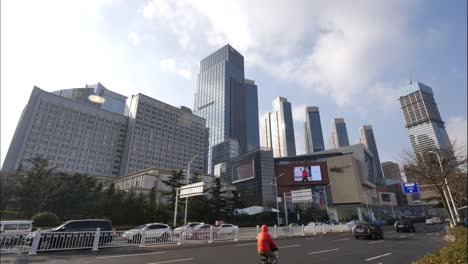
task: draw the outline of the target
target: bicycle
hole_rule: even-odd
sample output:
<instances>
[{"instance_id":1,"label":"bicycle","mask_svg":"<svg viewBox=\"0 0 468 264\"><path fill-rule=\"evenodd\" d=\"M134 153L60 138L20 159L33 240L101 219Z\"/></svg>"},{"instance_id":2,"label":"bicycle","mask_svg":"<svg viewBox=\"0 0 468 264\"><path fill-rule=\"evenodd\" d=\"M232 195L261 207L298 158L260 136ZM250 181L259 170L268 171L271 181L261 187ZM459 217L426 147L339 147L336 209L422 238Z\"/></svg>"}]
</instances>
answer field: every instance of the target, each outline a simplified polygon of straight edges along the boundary
<instances>
[{"instance_id":1,"label":"bicycle","mask_svg":"<svg viewBox=\"0 0 468 264\"><path fill-rule=\"evenodd\" d=\"M278 252L279 251L274 251L275 255L275 259L274 259L270 257L266 257L262 255L260 255L260 257L261 259L256 263L261 264L277 264L279 263Z\"/></svg>"}]
</instances>

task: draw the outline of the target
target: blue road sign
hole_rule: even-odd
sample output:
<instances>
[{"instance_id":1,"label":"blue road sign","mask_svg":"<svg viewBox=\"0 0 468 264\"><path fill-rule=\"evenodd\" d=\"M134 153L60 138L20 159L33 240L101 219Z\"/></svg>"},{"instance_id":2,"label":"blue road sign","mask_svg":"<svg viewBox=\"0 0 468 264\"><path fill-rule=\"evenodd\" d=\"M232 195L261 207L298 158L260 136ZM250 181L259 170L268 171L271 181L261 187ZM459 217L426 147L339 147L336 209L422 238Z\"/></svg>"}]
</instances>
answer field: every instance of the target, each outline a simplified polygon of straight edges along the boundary
<instances>
[{"instance_id":1,"label":"blue road sign","mask_svg":"<svg viewBox=\"0 0 468 264\"><path fill-rule=\"evenodd\" d=\"M417 182L410 183L406 182L408 183L402 183L402 189L404 193L419 193L419 184L418 186Z\"/></svg>"}]
</instances>

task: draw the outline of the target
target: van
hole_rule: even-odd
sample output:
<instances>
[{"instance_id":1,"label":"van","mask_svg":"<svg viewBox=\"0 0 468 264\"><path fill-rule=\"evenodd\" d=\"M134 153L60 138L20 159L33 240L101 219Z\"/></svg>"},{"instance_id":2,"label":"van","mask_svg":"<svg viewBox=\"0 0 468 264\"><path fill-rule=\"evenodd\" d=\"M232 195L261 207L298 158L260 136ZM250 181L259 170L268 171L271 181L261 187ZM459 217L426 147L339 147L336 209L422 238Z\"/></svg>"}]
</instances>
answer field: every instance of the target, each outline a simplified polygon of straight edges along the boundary
<instances>
[{"instance_id":1,"label":"van","mask_svg":"<svg viewBox=\"0 0 468 264\"><path fill-rule=\"evenodd\" d=\"M21 240L32 232L32 222L34 221L26 220L6 220L4 221L0 221L0 241L3 242L12 242L17 240Z\"/></svg>"}]
</instances>

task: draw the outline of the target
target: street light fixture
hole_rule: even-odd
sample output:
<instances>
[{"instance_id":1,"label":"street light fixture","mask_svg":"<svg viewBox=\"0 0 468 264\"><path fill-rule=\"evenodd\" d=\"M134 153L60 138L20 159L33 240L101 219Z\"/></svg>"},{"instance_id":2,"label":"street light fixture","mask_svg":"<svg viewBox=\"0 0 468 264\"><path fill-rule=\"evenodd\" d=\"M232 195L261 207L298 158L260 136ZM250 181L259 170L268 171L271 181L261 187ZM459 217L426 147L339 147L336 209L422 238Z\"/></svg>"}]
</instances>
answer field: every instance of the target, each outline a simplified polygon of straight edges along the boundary
<instances>
[{"instance_id":1,"label":"street light fixture","mask_svg":"<svg viewBox=\"0 0 468 264\"><path fill-rule=\"evenodd\" d=\"M189 184L190 174L190 166L193 161L198 158L198 155L195 155L189 162L187 168L187 185ZM184 221L184 225L186 225L187 219L187 213L188 201L188 197L186 197L185 206L185 212Z\"/></svg>"},{"instance_id":2,"label":"street light fixture","mask_svg":"<svg viewBox=\"0 0 468 264\"><path fill-rule=\"evenodd\" d=\"M444 174L444 171L441 158L438 152L434 151L428 151L428 153L431 153L436 155L438 160L442 175L444 177L444 181L443 185L444 185L443 191L445 198L446 201L449 208L449 212L450 212L453 223L454 225L455 223L455 217L456 217L458 222L460 222L461 221L457 210L455 202L454 202L452 194L446 178L443 174ZM450 200L449 202L449 200L445 191L446 188L449 195L450 199ZM453 209L451 209L451 207L450 202L451 201L452 203Z\"/></svg>"},{"instance_id":3,"label":"street light fixture","mask_svg":"<svg viewBox=\"0 0 468 264\"><path fill-rule=\"evenodd\" d=\"M285 173L281 173L279 176L274 178L275 181L274 186L275 184L276 198L275 196L276 201L277 209L276 207L277 211L277 223L278 227L280 225L279 220L279 209L278 194L277 179L284 175L285 175Z\"/></svg>"}]
</instances>

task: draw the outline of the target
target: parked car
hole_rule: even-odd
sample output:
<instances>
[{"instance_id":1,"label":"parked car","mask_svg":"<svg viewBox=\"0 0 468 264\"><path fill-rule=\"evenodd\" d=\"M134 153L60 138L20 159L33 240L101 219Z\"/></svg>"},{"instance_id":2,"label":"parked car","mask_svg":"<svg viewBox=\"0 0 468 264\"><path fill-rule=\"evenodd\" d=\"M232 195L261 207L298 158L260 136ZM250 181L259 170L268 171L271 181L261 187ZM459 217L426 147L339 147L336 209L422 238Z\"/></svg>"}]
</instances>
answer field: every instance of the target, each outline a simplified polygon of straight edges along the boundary
<instances>
[{"instance_id":1,"label":"parked car","mask_svg":"<svg viewBox=\"0 0 468 264\"><path fill-rule=\"evenodd\" d=\"M356 239L358 239L361 237L366 237L371 239L375 239L378 237L382 239L384 238L383 233L383 232L380 226L374 224L368 223L358 223L353 227L352 232Z\"/></svg>"},{"instance_id":2,"label":"parked car","mask_svg":"<svg viewBox=\"0 0 468 264\"><path fill-rule=\"evenodd\" d=\"M347 225L349 229L351 229L357 224L361 222L358 220L352 220L346 223L346 225Z\"/></svg>"},{"instance_id":3,"label":"parked car","mask_svg":"<svg viewBox=\"0 0 468 264\"><path fill-rule=\"evenodd\" d=\"M204 240L209 238L210 230L213 226L209 224L201 224L196 226L192 229L188 230L186 238L193 239L197 240L198 239Z\"/></svg>"},{"instance_id":4,"label":"parked car","mask_svg":"<svg viewBox=\"0 0 468 264\"><path fill-rule=\"evenodd\" d=\"M180 227L174 229L174 234L178 234L180 233L182 229L192 229L197 226L204 223L199 222L190 222L188 223L187 224Z\"/></svg>"},{"instance_id":5,"label":"parked car","mask_svg":"<svg viewBox=\"0 0 468 264\"><path fill-rule=\"evenodd\" d=\"M398 232L402 231L405 232L416 232L415 225L408 220L397 220L394 224L395 231Z\"/></svg>"},{"instance_id":6,"label":"parked car","mask_svg":"<svg viewBox=\"0 0 468 264\"><path fill-rule=\"evenodd\" d=\"M42 230L38 246L38 249L58 249L68 247L72 248L81 247L92 247L93 245L95 233L90 231L96 231L98 227L102 233L99 238L99 245L106 244L112 242L113 234L111 231L114 231L111 221L103 219L83 219L81 220L70 220L55 228L48 230ZM38 231L31 233L25 238L28 245L32 245L34 239Z\"/></svg>"},{"instance_id":7,"label":"parked car","mask_svg":"<svg viewBox=\"0 0 468 264\"><path fill-rule=\"evenodd\" d=\"M326 220L326 224L333 224L334 225L339 224L336 220L332 219L327 221Z\"/></svg>"},{"instance_id":8,"label":"parked car","mask_svg":"<svg viewBox=\"0 0 468 264\"><path fill-rule=\"evenodd\" d=\"M434 222L436 224L443 224L444 222L442 218L440 217L431 217L431 218Z\"/></svg>"},{"instance_id":9,"label":"parked car","mask_svg":"<svg viewBox=\"0 0 468 264\"><path fill-rule=\"evenodd\" d=\"M428 218L427 220L426 218L425 224L427 225L431 225L435 224L434 220L432 218Z\"/></svg>"},{"instance_id":10,"label":"parked car","mask_svg":"<svg viewBox=\"0 0 468 264\"><path fill-rule=\"evenodd\" d=\"M5 243L13 243L16 241L24 240L22 239L28 235L32 230L32 221L28 220L10 220L6 221L0 221L0 242Z\"/></svg>"},{"instance_id":11,"label":"parked car","mask_svg":"<svg viewBox=\"0 0 468 264\"><path fill-rule=\"evenodd\" d=\"M216 230L217 234L234 234L235 232L236 226L232 224L230 224L226 223L221 225L217 227L216 226Z\"/></svg>"},{"instance_id":12,"label":"parked car","mask_svg":"<svg viewBox=\"0 0 468 264\"><path fill-rule=\"evenodd\" d=\"M123 233L122 237L128 241L130 242L139 243L141 242L141 238L144 232L145 232L145 237L148 238L166 239L170 237L171 233L171 229L167 224L159 223L148 223L127 231Z\"/></svg>"},{"instance_id":13,"label":"parked car","mask_svg":"<svg viewBox=\"0 0 468 264\"><path fill-rule=\"evenodd\" d=\"M288 227L296 227L300 226L300 225L296 223L292 223L288 225L290 226Z\"/></svg>"}]
</instances>

